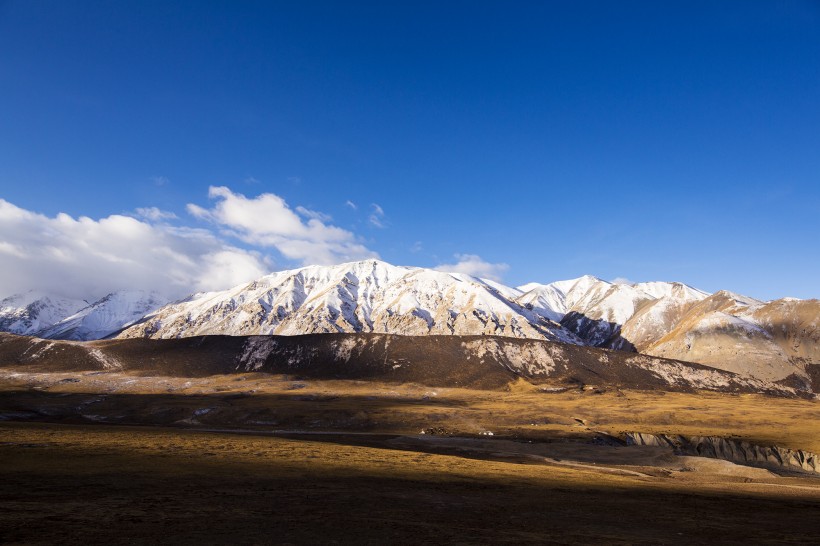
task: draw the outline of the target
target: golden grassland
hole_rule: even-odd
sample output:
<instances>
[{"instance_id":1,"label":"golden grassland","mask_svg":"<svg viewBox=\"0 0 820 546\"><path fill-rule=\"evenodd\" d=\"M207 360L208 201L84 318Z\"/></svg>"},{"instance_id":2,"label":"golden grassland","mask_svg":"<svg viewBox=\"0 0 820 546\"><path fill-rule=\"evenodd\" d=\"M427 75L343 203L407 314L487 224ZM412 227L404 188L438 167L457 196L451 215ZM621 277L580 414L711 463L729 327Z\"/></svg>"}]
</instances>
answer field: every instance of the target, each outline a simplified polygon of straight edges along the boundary
<instances>
[{"instance_id":1,"label":"golden grassland","mask_svg":"<svg viewBox=\"0 0 820 546\"><path fill-rule=\"evenodd\" d=\"M456 542L587 542L592 540L617 543L776 541L785 540L812 542L820 537L815 518L820 508L820 486L798 485L799 480L786 478L781 486L722 480L715 476L701 481L607 474L584 468L511 463L332 442L148 428L14 423L0 426L0 500L0 538L7 542L71 543L156 541L237 543Z\"/></svg>"},{"instance_id":2,"label":"golden grassland","mask_svg":"<svg viewBox=\"0 0 820 546\"><path fill-rule=\"evenodd\" d=\"M588 442L598 431L733 436L760 443L820 451L820 405L817 401L748 395L591 390L545 392L521 380L502 392L349 381L306 381L283 376L249 374L195 379L146 377L124 374L13 374L0 380L0 413L21 415L39 407L38 421L0 421L0 542L5 543L323 543L661 543L820 542L820 477L772 472L704 458L674 456L658 448L596 446ZM419 430L436 428L457 437L419 436Z\"/></svg>"},{"instance_id":3,"label":"golden grassland","mask_svg":"<svg viewBox=\"0 0 820 546\"><path fill-rule=\"evenodd\" d=\"M490 430L496 435L535 439L566 435L582 435L600 431L615 434L627 431L657 433L735 437L756 443L820 452L820 401L749 394L728 394L705 391L686 393L611 389L546 392L521 379L502 390L494 391L361 381L299 380L288 376L261 374L223 375L204 378L149 377L118 373L101 374L19 374L0 378L0 401L6 410L48 406L58 415L61 407L67 415L123 416L113 423L127 424L224 426L233 428L379 432L414 434L425 428L440 427L455 434L471 435ZM194 415L205 408L207 414Z\"/></svg>"}]
</instances>

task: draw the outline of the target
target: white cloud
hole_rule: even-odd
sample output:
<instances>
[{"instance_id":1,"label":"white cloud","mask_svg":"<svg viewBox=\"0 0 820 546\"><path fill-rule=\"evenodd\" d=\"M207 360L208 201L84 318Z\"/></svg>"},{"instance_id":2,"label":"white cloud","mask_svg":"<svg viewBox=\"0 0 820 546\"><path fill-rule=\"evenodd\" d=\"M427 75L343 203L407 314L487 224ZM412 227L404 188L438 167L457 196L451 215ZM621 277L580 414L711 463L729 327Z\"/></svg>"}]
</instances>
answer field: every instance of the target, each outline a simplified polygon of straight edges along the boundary
<instances>
[{"instance_id":1,"label":"white cloud","mask_svg":"<svg viewBox=\"0 0 820 546\"><path fill-rule=\"evenodd\" d=\"M345 205L354 210L357 210L358 208L358 207L355 203L350 200L345 201Z\"/></svg>"},{"instance_id":2,"label":"white cloud","mask_svg":"<svg viewBox=\"0 0 820 546\"><path fill-rule=\"evenodd\" d=\"M23 209L0 198L0 297L31 289L39 289L59 295L76 298L96 298L118 289L129 288L156 290L168 297L178 297L196 291L222 289L257 278L270 270L270 265L260 254L230 246L206 230L174 227L166 224L157 224L124 215L113 215L97 220L86 217L75 218L63 213L50 217Z\"/></svg>"},{"instance_id":3,"label":"white cloud","mask_svg":"<svg viewBox=\"0 0 820 546\"><path fill-rule=\"evenodd\" d=\"M15 245L12 244L5 241L0 241L0 253L4 253L16 257L24 257L25 255L23 251Z\"/></svg>"},{"instance_id":4,"label":"white cloud","mask_svg":"<svg viewBox=\"0 0 820 546\"><path fill-rule=\"evenodd\" d=\"M295 210L301 215L307 218L311 218L316 219L322 222L327 222L332 221L332 216L316 211L311 210L301 206L297 206Z\"/></svg>"},{"instance_id":5,"label":"white cloud","mask_svg":"<svg viewBox=\"0 0 820 546\"><path fill-rule=\"evenodd\" d=\"M423 245L421 241L417 241L413 243L413 244L409 249L411 253L417 253L423 250Z\"/></svg>"},{"instance_id":6,"label":"white cloud","mask_svg":"<svg viewBox=\"0 0 820 546\"><path fill-rule=\"evenodd\" d=\"M631 285L635 284L635 283L627 278L623 277L617 277L610 282L613 284L618 284Z\"/></svg>"},{"instance_id":7,"label":"white cloud","mask_svg":"<svg viewBox=\"0 0 820 546\"><path fill-rule=\"evenodd\" d=\"M299 261L304 264L332 264L379 256L365 247L352 232L326 223L320 214L298 206L295 212L280 196L268 192L252 198L232 192L228 187L213 187L209 187L209 197L218 201L210 210L194 204L187 205L188 212L196 217L210 221L222 228L223 232L250 244L277 249L286 258ZM308 219L303 220L300 214Z\"/></svg>"},{"instance_id":8,"label":"white cloud","mask_svg":"<svg viewBox=\"0 0 820 546\"><path fill-rule=\"evenodd\" d=\"M162 210L156 207L146 207L144 208L137 208L136 213L140 216L148 220L155 221L177 219L177 215L172 212Z\"/></svg>"},{"instance_id":9,"label":"white cloud","mask_svg":"<svg viewBox=\"0 0 820 546\"><path fill-rule=\"evenodd\" d=\"M170 181L167 177L161 176L152 176L150 179L153 184L159 187L167 185Z\"/></svg>"},{"instance_id":10,"label":"white cloud","mask_svg":"<svg viewBox=\"0 0 820 546\"><path fill-rule=\"evenodd\" d=\"M384 218L385 214L381 206L375 203L372 203L371 206L372 211L368 218L369 223L374 226L378 228L385 228Z\"/></svg>"},{"instance_id":11,"label":"white cloud","mask_svg":"<svg viewBox=\"0 0 820 546\"><path fill-rule=\"evenodd\" d=\"M509 269L509 265L505 263L492 263L484 261L480 256L469 254L456 254L457 263L451 264L442 264L434 268L439 271L459 273L467 274L475 277L498 281L500 282L504 273Z\"/></svg>"}]
</instances>

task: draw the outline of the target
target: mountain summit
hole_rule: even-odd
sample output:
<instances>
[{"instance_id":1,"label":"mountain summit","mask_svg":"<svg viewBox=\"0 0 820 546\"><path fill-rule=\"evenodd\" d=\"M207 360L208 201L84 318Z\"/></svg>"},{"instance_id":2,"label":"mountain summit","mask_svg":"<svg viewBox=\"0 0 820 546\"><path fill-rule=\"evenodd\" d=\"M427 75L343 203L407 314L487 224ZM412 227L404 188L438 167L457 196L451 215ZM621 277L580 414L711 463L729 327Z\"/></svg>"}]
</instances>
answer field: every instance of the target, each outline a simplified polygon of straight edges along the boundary
<instances>
[{"instance_id":1,"label":"mountain summit","mask_svg":"<svg viewBox=\"0 0 820 546\"><path fill-rule=\"evenodd\" d=\"M522 291L490 281L463 274L442 272L420 268L394 266L377 260L368 260L332 266L312 266L275 273L226 291L197 294L183 301L169 305L148 316L140 323L122 332L121 337L168 338L208 334L248 335L365 332L411 335L445 334L450 335L470 335L481 334L560 341L582 345L581 340L547 316L516 301Z\"/></svg>"}]
</instances>

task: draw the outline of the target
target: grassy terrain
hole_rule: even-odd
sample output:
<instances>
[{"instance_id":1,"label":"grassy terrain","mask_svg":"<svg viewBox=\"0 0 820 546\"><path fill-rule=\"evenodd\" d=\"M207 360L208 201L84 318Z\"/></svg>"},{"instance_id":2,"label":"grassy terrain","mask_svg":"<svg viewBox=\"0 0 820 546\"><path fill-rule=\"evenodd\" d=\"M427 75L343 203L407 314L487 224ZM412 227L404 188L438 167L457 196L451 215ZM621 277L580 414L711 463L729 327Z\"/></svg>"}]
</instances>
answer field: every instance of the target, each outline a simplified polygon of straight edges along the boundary
<instances>
[{"instance_id":1,"label":"grassy terrain","mask_svg":"<svg viewBox=\"0 0 820 546\"><path fill-rule=\"evenodd\" d=\"M820 453L820 404L813 400L708 393L669 393L606 389L547 392L522 380L495 391L351 381L308 381L281 375L252 374L190 378L152 377L120 373L72 373L28 374L0 372L0 437L0 543L305 543L406 543L432 542L479 543L663 543L820 542L820 476L772 472L699 457L678 457L661 448L599 445L592 440L604 432L615 435L624 431L733 437ZM418 435L420 429L439 433Z\"/></svg>"},{"instance_id":2,"label":"grassy terrain","mask_svg":"<svg viewBox=\"0 0 820 546\"><path fill-rule=\"evenodd\" d=\"M474 435L487 430L497 435L533 439L583 435L599 431L615 434L626 431L737 437L757 443L820 452L820 403L815 400L771 397L757 394L681 393L611 389L545 392L521 379L502 391L444 388L359 381L305 381L286 376L262 374L223 375L200 378L148 377L118 373L94 374L17 374L0 377L0 410L22 411L47 408L41 419L82 423L96 420L120 424L179 425L240 428L254 430L286 429L291 430L358 431L415 434L423 429L438 427L455 434Z\"/></svg>"},{"instance_id":3,"label":"grassy terrain","mask_svg":"<svg viewBox=\"0 0 820 546\"><path fill-rule=\"evenodd\" d=\"M605 474L592 469L512 463L329 442L150 428L6 423L0 426L0 541L11 543L175 542L180 543L375 543L397 542L518 543L524 542L559 543L673 543L794 541L815 544L820 537L816 516L820 508L820 487L796 485L788 478L784 487L716 480L696 481Z\"/></svg>"}]
</instances>

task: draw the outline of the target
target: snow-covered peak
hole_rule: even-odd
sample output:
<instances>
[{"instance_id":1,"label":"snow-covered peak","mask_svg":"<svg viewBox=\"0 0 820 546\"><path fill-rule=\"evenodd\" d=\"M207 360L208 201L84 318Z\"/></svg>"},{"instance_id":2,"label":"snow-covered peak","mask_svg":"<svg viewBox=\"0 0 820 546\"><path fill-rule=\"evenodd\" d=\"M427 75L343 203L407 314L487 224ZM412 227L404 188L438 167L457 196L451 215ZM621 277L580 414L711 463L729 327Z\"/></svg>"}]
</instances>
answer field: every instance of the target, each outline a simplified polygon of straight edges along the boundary
<instances>
[{"instance_id":1,"label":"snow-covered peak","mask_svg":"<svg viewBox=\"0 0 820 546\"><path fill-rule=\"evenodd\" d=\"M517 286L516 289L523 293L526 293L539 288L547 285L535 282L531 282L523 285Z\"/></svg>"},{"instance_id":2,"label":"snow-covered peak","mask_svg":"<svg viewBox=\"0 0 820 546\"><path fill-rule=\"evenodd\" d=\"M516 301L527 308L532 310L539 315L553 321L559 322L566 313L567 309L565 298L565 293L553 285L546 285L535 283L530 283L524 287L530 288L516 299Z\"/></svg>"},{"instance_id":3,"label":"snow-covered peak","mask_svg":"<svg viewBox=\"0 0 820 546\"><path fill-rule=\"evenodd\" d=\"M727 290L721 290L713 294L714 297L726 299L733 300L736 305L745 306L750 306L759 305L763 303L762 301L746 296L741 295Z\"/></svg>"},{"instance_id":4,"label":"snow-covered peak","mask_svg":"<svg viewBox=\"0 0 820 546\"><path fill-rule=\"evenodd\" d=\"M637 289L655 298L659 298L668 297L691 300L702 300L709 296L709 293L700 290L679 282L645 282L632 285Z\"/></svg>"},{"instance_id":5,"label":"snow-covered peak","mask_svg":"<svg viewBox=\"0 0 820 546\"><path fill-rule=\"evenodd\" d=\"M39 331L37 335L44 338L79 340L100 339L134 323L148 313L164 305L166 301L155 292L150 292L139 290L122 290L107 295L91 305L84 308L74 314L43 330Z\"/></svg>"},{"instance_id":6,"label":"snow-covered peak","mask_svg":"<svg viewBox=\"0 0 820 546\"><path fill-rule=\"evenodd\" d=\"M186 299L166 305L157 294L137 291L119 291L89 305L80 301L61 301L33 292L0 301L0 329L45 337L81 339L104 338L126 327L126 336L173 337L203 334L297 334L327 332L381 332L411 335L434 334L496 334L619 347L621 327L630 339L648 343L670 329L691 306L705 299L702 308L749 316L763 303L724 291L711 297L707 293L677 282L612 283L591 275L546 284L530 283L513 288L501 283L464 274L416 267L397 266L378 260L370 259L329 266L310 266L276 272L227 290L193 294Z\"/></svg>"},{"instance_id":7,"label":"snow-covered peak","mask_svg":"<svg viewBox=\"0 0 820 546\"><path fill-rule=\"evenodd\" d=\"M51 295L41 291L30 290L30 291L10 296L0 301L0 331L5 331L23 335L36 335L44 329L50 327L66 317L75 313L88 305L85 301L72 299Z\"/></svg>"},{"instance_id":8,"label":"snow-covered peak","mask_svg":"<svg viewBox=\"0 0 820 546\"><path fill-rule=\"evenodd\" d=\"M246 334L295 334L329 332L381 332L411 335L430 334L492 334L578 342L576 338L556 324L515 301L521 292L505 285L467 275L420 268L394 266L375 259L332 266L312 266L275 273L253 282L222 292L204 294L166 307L147 317L145 322L124 332L124 336L174 337L211 333Z\"/></svg>"}]
</instances>

